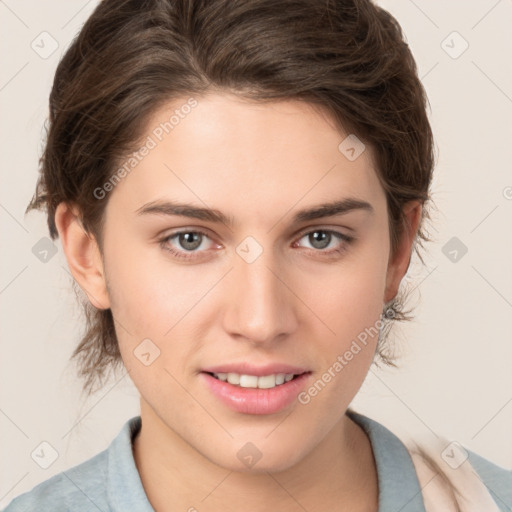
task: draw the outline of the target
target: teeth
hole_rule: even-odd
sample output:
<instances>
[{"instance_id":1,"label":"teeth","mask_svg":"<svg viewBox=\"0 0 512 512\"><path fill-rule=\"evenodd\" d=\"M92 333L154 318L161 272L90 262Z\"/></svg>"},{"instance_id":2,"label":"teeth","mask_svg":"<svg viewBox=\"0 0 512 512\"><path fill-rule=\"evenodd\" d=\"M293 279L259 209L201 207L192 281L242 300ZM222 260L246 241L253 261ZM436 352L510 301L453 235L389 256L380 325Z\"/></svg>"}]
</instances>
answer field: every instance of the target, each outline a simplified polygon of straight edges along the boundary
<instances>
[{"instance_id":1,"label":"teeth","mask_svg":"<svg viewBox=\"0 0 512 512\"><path fill-rule=\"evenodd\" d=\"M270 375L266 376L261 376L257 378L257 387L261 389L267 389L272 388L276 386L276 379L275 375Z\"/></svg>"},{"instance_id":2,"label":"teeth","mask_svg":"<svg viewBox=\"0 0 512 512\"><path fill-rule=\"evenodd\" d=\"M240 387L251 388L257 388L258 386L258 382L259 378L257 376L245 375L240 375L240 384L239 382Z\"/></svg>"},{"instance_id":3,"label":"teeth","mask_svg":"<svg viewBox=\"0 0 512 512\"><path fill-rule=\"evenodd\" d=\"M232 373L228 373L227 376L227 382L234 385L239 385L240 383L240 375L238 374ZM220 380L226 380L226 378L222 379ZM218 374L221 375L227 375L225 374Z\"/></svg>"},{"instance_id":4,"label":"teeth","mask_svg":"<svg viewBox=\"0 0 512 512\"><path fill-rule=\"evenodd\" d=\"M249 388L270 389L290 381L294 378L295 374L285 374L281 373L264 376L259 376L231 373L213 373L214 377L222 381L245 388Z\"/></svg>"}]
</instances>

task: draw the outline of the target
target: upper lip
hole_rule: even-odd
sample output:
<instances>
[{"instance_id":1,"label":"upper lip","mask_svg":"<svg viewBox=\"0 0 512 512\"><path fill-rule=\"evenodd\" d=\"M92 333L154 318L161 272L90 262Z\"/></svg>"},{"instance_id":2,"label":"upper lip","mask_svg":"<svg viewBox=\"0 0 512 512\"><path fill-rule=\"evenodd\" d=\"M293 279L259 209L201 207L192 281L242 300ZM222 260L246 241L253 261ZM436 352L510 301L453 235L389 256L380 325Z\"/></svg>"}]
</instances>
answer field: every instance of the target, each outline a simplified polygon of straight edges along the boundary
<instances>
[{"instance_id":1,"label":"upper lip","mask_svg":"<svg viewBox=\"0 0 512 512\"><path fill-rule=\"evenodd\" d=\"M212 366L204 368L202 371L208 373L233 373L257 376L264 376L281 373L284 374L293 374L297 375L308 372L308 370L302 367L281 363L270 363L263 365L257 365L246 362L240 362L238 363L229 363Z\"/></svg>"}]
</instances>

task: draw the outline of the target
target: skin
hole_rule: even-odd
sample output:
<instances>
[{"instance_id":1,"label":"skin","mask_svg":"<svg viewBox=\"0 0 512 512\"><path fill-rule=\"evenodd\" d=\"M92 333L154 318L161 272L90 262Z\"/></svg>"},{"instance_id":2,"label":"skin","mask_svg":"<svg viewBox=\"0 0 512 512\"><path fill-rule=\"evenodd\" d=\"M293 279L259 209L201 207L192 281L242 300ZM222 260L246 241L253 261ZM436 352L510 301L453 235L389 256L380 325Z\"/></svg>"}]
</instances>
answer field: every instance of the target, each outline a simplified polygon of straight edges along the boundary
<instances>
[{"instance_id":1,"label":"skin","mask_svg":"<svg viewBox=\"0 0 512 512\"><path fill-rule=\"evenodd\" d=\"M261 364L277 361L309 367L308 387L320 378L361 332L377 324L385 303L393 298L408 267L421 213L421 204L412 201L403 208L409 222L396 253L391 255L385 193L378 182L370 146L354 161L348 160L337 148L347 134L340 132L327 113L306 103L292 100L259 105L223 92L196 98L199 104L111 191L106 208L103 255L94 239L82 229L75 206L60 204L55 219L72 274L94 306L113 310L122 359L141 396L142 428L133 445L136 464L150 502L157 511L269 510L308 511L334 510L377 511L378 489L375 463L367 435L345 413L370 369L378 339L370 336L367 345L306 406L297 402L276 414L254 415L235 412L216 400L198 374L207 365L245 361ZM137 215L137 210L151 201L166 199L217 209L235 218L234 226L177 216ZM345 214L291 225L291 219L298 210L351 196L369 202L375 211L354 210ZM190 261L177 259L158 241L178 230L204 230L208 233ZM133 354L136 347L147 337L160 348L160 356L147 367ZM264 252L250 265L235 250L248 235L256 239ZM325 250L308 233L317 229L332 230L357 238L349 244L334 237ZM249 441L259 449L263 457L250 469L237 458L237 451ZM187 99L162 107L148 122L146 136ZM187 246L177 236L165 245L187 254ZM327 256L324 252L342 247L343 252Z\"/></svg>"}]
</instances>

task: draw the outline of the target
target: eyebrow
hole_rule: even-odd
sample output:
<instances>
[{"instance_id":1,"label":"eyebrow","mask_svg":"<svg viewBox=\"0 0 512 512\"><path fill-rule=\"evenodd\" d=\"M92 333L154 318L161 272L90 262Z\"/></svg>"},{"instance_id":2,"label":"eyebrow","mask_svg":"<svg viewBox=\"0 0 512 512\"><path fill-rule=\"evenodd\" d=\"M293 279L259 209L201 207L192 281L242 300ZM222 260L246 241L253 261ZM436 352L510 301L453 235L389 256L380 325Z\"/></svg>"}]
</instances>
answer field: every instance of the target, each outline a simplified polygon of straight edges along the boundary
<instances>
[{"instance_id":1,"label":"eyebrow","mask_svg":"<svg viewBox=\"0 0 512 512\"><path fill-rule=\"evenodd\" d=\"M217 209L213 209L200 207L190 204L170 201L154 201L144 205L134 212L138 215L150 215L181 216L216 223L221 223L231 227L234 225L234 218L225 214ZM297 223L314 220L320 218L346 214L352 211L361 210L374 214L374 208L369 202L350 197L344 199L318 205L298 211L293 218L293 223Z\"/></svg>"}]
</instances>

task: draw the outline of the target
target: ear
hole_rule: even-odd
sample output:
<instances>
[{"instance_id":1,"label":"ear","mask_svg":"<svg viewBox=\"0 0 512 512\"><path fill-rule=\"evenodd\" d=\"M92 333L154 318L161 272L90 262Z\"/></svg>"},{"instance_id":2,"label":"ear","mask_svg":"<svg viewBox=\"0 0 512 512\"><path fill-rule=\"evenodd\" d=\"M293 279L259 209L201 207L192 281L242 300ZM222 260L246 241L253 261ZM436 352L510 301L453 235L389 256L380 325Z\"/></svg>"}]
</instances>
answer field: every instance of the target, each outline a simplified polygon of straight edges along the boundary
<instances>
[{"instance_id":1,"label":"ear","mask_svg":"<svg viewBox=\"0 0 512 512\"><path fill-rule=\"evenodd\" d=\"M398 291L400 283L407 271L410 264L413 243L421 220L422 204L418 201L409 201L403 206L403 210L405 218L405 226L402 233L400 241L394 254L390 254L390 258L388 264L384 302L387 303L395 297Z\"/></svg>"},{"instance_id":2,"label":"ear","mask_svg":"<svg viewBox=\"0 0 512 512\"><path fill-rule=\"evenodd\" d=\"M100 251L95 238L87 233L83 227L80 218L78 208L63 202L56 207L55 221L69 268L75 280L82 290L86 293L91 304L98 309L110 309L110 301L107 290L103 264Z\"/></svg>"}]
</instances>

